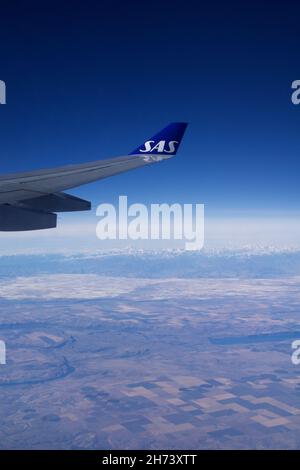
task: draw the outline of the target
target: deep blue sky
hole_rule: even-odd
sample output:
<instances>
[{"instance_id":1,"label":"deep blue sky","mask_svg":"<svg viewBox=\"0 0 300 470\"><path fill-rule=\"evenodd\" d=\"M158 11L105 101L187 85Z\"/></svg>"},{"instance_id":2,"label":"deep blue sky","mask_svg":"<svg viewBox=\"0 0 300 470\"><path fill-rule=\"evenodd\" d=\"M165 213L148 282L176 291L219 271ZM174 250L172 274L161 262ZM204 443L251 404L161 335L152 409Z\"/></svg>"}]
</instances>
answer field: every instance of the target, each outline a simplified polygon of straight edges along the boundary
<instances>
[{"instance_id":1,"label":"deep blue sky","mask_svg":"<svg viewBox=\"0 0 300 470\"><path fill-rule=\"evenodd\" d=\"M34 2L9 2L8 6L1 5L0 32L0 78L7 83L7 106L0 106L1 172L16 171L93 160L127 153L170 121L188 121L190 125L177 158L159 165L129 173L72 192L93 200L94 204L113 200L117 194L127 194L132 200L140 202L204 202L208 214L279 212L300 210L300 108L291 104L291 81L300 78L299 53L300 49L299 18L296 3L286 2L279 7L268 2L195 2L174 0L145 2L115 1L80 1L43 3L42 7Z\"/></svg>"}]
</instances>

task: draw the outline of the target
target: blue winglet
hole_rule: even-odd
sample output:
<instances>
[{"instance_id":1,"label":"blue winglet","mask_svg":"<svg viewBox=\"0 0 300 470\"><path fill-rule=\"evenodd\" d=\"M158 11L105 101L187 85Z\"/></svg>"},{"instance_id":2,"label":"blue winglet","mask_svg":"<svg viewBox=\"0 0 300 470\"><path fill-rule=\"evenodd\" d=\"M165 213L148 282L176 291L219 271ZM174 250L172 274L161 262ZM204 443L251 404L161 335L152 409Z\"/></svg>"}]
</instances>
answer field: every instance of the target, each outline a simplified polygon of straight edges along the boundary
<instances>
[{"instance_id":1,"label":"blue winglet","mask_svg":"<svg viewBox=\"0 0 300 470\"><path fill-rule=\"evenodd\" d=\"M140 146L130 153L130 155L135 154L155 154L172 156L176 154L185 131L188 123L178 122L176 123L172 123L167 126L159 132L149 139L148 139Z\"/></svg>"}]
</instances>

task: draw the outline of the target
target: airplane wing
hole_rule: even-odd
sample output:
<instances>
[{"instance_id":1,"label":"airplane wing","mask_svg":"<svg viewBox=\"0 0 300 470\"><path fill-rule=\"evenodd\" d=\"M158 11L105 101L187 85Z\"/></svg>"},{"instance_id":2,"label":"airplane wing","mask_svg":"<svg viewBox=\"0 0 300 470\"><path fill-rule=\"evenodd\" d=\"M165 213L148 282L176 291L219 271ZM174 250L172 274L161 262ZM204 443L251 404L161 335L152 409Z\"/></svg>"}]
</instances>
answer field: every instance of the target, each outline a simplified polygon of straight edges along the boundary
<instances>
[{"instance_id":1,"label":"airplane wing","mask_svg":"<svg viewBox=\"0 0 300 470\"><path fill-rule=\"evenodd\" d=\"M89 210L91 206L90 202L65 193L69 189L154 163L174 156L176 153L186 128L187 123L173 123L146 141L129 155L106 160L101 160L87 163L65 166L51 169L6 175L0 177L0 231L12 231L35 230L56 227L57 219L56 212Z\"/></svg>"}]
</instances>

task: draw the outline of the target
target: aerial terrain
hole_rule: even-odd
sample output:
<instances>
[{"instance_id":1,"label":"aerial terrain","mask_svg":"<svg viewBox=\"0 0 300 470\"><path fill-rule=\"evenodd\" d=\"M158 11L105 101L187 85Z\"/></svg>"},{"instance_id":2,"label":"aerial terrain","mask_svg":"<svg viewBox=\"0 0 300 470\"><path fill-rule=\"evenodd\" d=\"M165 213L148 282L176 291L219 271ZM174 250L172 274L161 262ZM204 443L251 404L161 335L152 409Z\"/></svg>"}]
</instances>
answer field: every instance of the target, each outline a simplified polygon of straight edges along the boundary
<instances>
[{"instance_id":1,"label":"aerial terrain","mask_svg":"<svg viewBox=\"0 0 300 470\"><path fill-rule=\"evenodd\" d=\"M300 255L286 253L211 255L200 254L166 253L114 253L103 255L65 257L60 255L2 257L0 272L0 339L6 342L8 364L0 366L0 449L101 449L186 448L197 449L300 448L300 367L291 363L292 341L300 338L299 312L300 292L300 271L294 262Z\"/></svg>"}]
</instances>

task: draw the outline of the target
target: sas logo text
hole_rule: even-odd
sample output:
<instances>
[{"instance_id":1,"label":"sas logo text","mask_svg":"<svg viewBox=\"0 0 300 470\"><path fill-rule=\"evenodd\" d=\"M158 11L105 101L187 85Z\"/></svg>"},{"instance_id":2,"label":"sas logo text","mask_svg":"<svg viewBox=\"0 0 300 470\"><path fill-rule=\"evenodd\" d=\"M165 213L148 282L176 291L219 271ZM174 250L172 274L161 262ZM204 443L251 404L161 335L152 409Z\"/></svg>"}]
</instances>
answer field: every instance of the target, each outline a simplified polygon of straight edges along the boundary
<instances>
[{"instance_id":1,"label":"sas logo text","mask_svg":"<svg viewBox=\"0 0 300 470\"><path fill-rule=\"evenodd\" d=\"M155 144L155 141L151 140L148 141L146 141L144 145L144 149L142 148L141 147L139 151L143 153L164 153L171 154L175 153L176 148L175 147L178 143L178 141L169 141L167 144L165 140L162 140Z\"/></svg>"}]
</instances>

